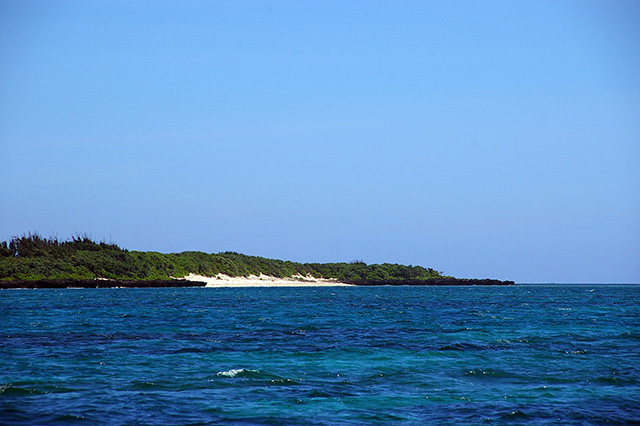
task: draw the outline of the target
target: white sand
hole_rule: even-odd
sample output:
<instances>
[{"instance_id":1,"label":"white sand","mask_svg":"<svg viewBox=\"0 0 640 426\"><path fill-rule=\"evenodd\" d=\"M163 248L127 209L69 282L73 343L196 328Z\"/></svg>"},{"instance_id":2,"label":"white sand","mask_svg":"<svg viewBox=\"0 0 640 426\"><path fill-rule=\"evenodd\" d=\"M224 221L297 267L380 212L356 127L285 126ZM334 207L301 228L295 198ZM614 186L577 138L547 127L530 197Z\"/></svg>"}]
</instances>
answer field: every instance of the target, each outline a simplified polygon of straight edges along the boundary
<instances>
[{"instance_id":1,"label":"white sand","mask_svg":"<svg viewBox=\"0 0 640 426\"><path fill-rule=\"evenodd\" d=\"M280 278L261 274L260 276L251 275L247 277L233 277L223 274L219 274L214 277L208 277L191 273L187 277L180 278L185 280L206 282L206 287L275 287L279 286L292 287L311 287L334 286L347 286L349 285L333 279L321 279L310 276L305 277L300 275L289 278Z\"/></svg>"}]
</instances>

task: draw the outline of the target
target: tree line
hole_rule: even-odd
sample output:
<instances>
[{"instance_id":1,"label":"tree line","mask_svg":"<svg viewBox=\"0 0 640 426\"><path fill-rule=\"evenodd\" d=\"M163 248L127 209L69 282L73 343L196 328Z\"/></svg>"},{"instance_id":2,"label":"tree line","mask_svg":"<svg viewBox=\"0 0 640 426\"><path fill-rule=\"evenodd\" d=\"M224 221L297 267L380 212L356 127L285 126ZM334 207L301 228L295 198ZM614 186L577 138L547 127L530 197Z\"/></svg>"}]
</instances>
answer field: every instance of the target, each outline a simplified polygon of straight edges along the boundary
<instances>
[{"instance_id":1,"label":"tree line","mask_svg":"<svg viewBox=\"0 0 640 426\"><path fill-rule=\"evenodd\" d=\"M211 254L197 251L188 251L180 253L169 253L129 251L111 243L95 241L87 235L77 235L68 240L60 240L55 237L45 238L36 233L29 233L0 243L0 280L86 279L104 278L118 280L165 280L175 277L182 277L191 273L208 276L223 274L231 276L267 275L284 278L298 275L332 279L349 282L419 281L442 277L441 273L433 269L419 266L392 264L367 264L362 261L331 263L300 263L227 252Z\"/></svg>"}]
</instances>

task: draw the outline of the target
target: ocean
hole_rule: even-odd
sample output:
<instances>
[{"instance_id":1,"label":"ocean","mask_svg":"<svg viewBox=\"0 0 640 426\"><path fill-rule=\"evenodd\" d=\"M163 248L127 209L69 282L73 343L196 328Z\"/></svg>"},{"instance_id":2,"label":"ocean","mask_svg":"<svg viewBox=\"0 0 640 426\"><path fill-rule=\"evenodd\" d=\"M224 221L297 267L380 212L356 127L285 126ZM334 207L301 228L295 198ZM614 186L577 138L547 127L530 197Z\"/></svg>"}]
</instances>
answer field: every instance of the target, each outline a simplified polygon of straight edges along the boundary
<instances>
[{"instance_id":1,"label":"ocean","mask_svg":"<svg viewBox=\"0 0 640 426\"><path fill-rule=\"evenodd\" d=\"M501 287L382 287L74 289L58 290L0 290L0 425L363 425L367 424L436 425L516 424L521 425L617 425L640 424L640 286L571 285Z\"/></svg>"}]
</instances>

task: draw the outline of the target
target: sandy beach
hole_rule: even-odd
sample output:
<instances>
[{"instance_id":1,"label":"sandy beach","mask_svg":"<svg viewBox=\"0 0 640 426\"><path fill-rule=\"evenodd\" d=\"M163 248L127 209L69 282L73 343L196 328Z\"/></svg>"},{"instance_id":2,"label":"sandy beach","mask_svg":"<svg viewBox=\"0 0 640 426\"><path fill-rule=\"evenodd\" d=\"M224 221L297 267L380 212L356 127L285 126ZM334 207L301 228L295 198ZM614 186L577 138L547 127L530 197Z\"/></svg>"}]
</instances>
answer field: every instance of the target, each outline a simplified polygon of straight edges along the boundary
<instances>
[{"instance_id":1,"label":"sandy beach","mask_svg":"<svg viewBox=\"0 0 640 426\"><path fill-rule=\"evenodd\" d=\"M347 284L331 279L321 279L310 276L305 277L300 275L289 278L282 278L264 275L256 276L256 275L233 277L223 274L219 274L214 277L208 277L191 273L187 277L180 278L185 280L206 282L206 287L313 287L336 286L348 286L351 284Z\"/></svg>"}]
</instances>

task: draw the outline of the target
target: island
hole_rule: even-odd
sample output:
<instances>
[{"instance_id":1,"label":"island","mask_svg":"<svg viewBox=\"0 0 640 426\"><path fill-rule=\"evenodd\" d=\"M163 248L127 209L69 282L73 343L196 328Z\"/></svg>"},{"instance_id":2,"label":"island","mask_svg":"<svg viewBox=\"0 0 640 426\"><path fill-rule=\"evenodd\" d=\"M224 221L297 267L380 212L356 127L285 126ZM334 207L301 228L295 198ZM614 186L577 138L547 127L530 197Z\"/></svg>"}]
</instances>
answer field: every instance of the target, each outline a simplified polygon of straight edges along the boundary
<instances>
[{"instance_id":1,"label":"island","mask_svg":"<svg viewBox=\"0 0 640 426\"><path fill-rule=\"evenodd\" d=\"M471 279L446 276L432 268L387 263L379 264L368 264L362 261L330 263L301 263L246 255L234 252L208 253L193 251L177 253L164 253L145 251L129 251L111 243L95 241L87 235L77 235L68 240L59 240L55 237L45 238L36 233L29 233L0 243L0 289L31 288L95 288L118 287L206 287L255 286L324 286L353 285L357 286L402 285L422 286L445 285L513 285L514 281L505 281L493 279Z\"/></svg>"}]
</instances>

